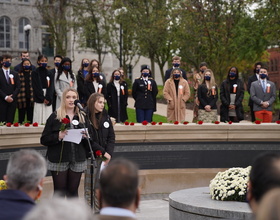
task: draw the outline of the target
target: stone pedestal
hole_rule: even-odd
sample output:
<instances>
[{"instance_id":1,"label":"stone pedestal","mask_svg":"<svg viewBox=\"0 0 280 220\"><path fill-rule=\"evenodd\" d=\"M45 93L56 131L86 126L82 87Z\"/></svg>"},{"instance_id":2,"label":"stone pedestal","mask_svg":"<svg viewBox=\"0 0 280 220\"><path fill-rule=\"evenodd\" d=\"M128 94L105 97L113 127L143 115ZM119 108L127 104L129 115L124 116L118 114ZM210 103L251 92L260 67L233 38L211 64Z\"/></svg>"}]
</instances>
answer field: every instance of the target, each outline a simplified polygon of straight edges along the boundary
<instances>
[{"instance_id":1,"label":"stone pedestal","mask_svg":"<svg viewBox=\"0 0 280 220\"><path fill-rule=\"evenodd\" d=\"M252 220L254 215L252 214L248 204L244 202L222 201L212 200L209 191L209 187L202 187L200 188L194 188L182 190L174 192L169 195L169 220L183 220L187 219L198 220L210 220L219 219Z\"/></svg>"}]
</instances>

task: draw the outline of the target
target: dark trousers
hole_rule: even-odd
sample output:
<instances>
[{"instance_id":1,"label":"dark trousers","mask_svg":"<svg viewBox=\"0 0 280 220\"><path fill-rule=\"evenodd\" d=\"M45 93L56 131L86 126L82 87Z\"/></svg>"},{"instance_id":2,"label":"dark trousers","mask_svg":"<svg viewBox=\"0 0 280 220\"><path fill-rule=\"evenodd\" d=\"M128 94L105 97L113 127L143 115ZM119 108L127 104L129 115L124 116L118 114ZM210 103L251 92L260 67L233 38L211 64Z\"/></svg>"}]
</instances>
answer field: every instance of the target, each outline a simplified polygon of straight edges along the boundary
<instances>
[{"instance_id":1,"label":"dark trousers","mask_svg":"<svg viewBox=\"0 0 280 220\"><path fill-rule=\"evenodd\" d=\"M249 105L250 109L251 119L252 122L256 121L255 116L253 109L253 105Z\"/></svg>"},{"instance_id":2,"label":"dark trousers","mask_svg":"<svg viewBox=\"0 0 280 220\"><path fill-rule=\"evenodd\" d=\"M141 123L146 120L147 122L151 122L152 120L153 113L153 109L140 109L136 108L136 118L138 123Z\"/></svg>"},{"instance_id":3,"label":"dark trousers","mask_svg":"<svg viewBox=\"0 0 280 220\"><path fill-rule=\"evenodd\" d=\"M14 117L16 109L17 103L17 101L15 100L11 103L6 102L5 100L1 100L0 103L0 122L13 123L14 121Z\"/></svg>"},{"instance_id":4,"label":"dark trousers","mask_svg":"<svg viewBox=\"0 0 280 220\"><path fill-rule=\"evenodd\" d=\"M31 123L33 122L33 110L34 110L32 102L31 104L29 99L28 101L27 99L26 104L26 108L24 108L18 109L18 122L22 124L23 123L25 119L25 115L27 115L27 120L30 124Z\"/></svg>"}]
</instances>

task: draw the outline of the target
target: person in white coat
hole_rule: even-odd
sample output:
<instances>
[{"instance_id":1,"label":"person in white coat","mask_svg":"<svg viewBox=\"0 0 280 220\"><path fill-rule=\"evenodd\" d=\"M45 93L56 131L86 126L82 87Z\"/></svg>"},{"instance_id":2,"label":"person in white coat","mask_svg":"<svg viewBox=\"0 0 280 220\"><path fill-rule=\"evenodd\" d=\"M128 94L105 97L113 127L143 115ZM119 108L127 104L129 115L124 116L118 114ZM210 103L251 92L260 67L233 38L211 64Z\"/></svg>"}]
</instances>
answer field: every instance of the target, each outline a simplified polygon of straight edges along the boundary
<instances>
[{"instance_id":1,"label":"person in white coat","mask_svg":"<svg viewBox=\"0 0 280 220\"><path fill-rule=\"evenodd\" d=\"M60 106L62 94L64 90L68 88L72 88L77 89L77 82L76 77L72 70L72 62L69 57L64 57L66 58L63 58L58 68L58 71L56 72L54 80L55 84L55 91L57 95L56 103L56 107L58 107Z\"/></svg>"}]
</instances>

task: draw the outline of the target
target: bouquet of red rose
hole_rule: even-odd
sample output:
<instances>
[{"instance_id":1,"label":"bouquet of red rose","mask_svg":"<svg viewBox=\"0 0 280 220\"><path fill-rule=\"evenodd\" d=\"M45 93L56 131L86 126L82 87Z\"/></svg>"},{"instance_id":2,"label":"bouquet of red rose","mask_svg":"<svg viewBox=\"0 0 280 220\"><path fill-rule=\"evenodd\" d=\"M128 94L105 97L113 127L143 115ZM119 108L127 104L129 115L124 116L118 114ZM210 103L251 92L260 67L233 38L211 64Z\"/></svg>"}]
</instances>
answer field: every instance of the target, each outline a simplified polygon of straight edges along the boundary
<instances>
[{"instance_id":1,"label":"bouquet of red rose","mask_svg":"<svg viewBox=\"0 0 280 220\"><path fill-rule=\"evenodd\" d=\"M108 159L103 155L102 154L101 150L97 150L95 153L95 154L97 158L101 158L102 161L106 161Z\"/></svg>"},{"instance_id":2,"label":"bouquet of red rose","mask_svg":"<svg viewBox=\"0 0 280 220\"><path fill-rule=\"evenodd\" d=\"M64 131L67 130L68 126L69 128L70 120L67 118L63 118L61 121L60 131Z\"/></svg>"}]
</instances>

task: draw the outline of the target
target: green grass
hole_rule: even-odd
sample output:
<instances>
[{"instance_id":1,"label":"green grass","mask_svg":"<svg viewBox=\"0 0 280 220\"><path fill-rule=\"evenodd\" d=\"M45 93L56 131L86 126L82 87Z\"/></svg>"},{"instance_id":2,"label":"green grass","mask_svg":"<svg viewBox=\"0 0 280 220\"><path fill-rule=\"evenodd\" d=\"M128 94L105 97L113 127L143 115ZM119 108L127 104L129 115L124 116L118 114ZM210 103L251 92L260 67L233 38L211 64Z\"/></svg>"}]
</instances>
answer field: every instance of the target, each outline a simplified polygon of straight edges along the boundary
<instances>
[{"instance_id":1,"label":"green grass","mask_svg":"<svg viewBox=\"0 0 280 220\"><path fill-rule=\"evenodd\" d=\"M127 108L128 120L126 121L133 122L135 123L136 121L136 114L135 109ZM158 122L168 123L167 122L167 118L164 116L159 115L155 114L153 116L153 121Z\"/></svg>"}]
</instances>

